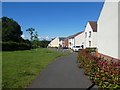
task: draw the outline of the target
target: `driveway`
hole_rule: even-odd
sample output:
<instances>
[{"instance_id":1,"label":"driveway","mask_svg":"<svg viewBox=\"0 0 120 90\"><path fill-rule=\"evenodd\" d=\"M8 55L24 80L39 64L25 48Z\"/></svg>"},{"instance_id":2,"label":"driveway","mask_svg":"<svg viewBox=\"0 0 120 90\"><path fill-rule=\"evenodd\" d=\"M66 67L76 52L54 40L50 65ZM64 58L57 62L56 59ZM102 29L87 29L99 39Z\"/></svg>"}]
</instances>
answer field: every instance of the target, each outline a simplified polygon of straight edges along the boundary
<instances>
[{"instance_id":1,"label":"driveway","mask_svg":"<svg viewBox=\"0 0 120 90\"><path fill-rule=\"evenodd\" d=\"M75 53L73 53L67 56L61 57L57 59L51 64L48 65L47 68L44 69L41 73L31 84L28 88L87 88L91 86L92 84L90 80L89 80L87 76L84 75L84 71L81 69L77 67L77 62L76 64L77 57L76 59L77 54ZM93 88L97 88L97 86L93 86Z\"/></svg>"}]
</instances>

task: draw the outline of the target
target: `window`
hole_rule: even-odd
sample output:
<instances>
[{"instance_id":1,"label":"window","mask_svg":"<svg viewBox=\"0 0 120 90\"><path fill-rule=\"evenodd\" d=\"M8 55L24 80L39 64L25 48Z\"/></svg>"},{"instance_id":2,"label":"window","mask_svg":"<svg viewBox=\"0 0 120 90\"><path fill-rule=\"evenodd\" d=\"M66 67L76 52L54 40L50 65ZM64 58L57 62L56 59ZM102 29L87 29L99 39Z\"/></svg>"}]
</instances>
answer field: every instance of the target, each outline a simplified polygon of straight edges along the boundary
<instances>
[{"instance_id":1,"label":"window","mask_svg":"<svg viewBox=\"0 0 120 90\"><path fill-rule=\"evenodd\" d=\"M91 31L89 31L89 39L91 36Z\"/></svg>"},{"instance_id":2,"label":"window","mask_svg":"<svg viewBox=\"0 0 120 90\"><path fill-rule=\"evenodd\" d=\"M80 46L76 46L76 48L80 48Z\"/></svg>"},{"instance_id":3,"label":"window","mask_svg":"<svg viewBox=\"0 0 120 90\"><path fill-rule=\"evenodd\" d=\"M91 47L91 41L89 41L89 47Z\"/></svg>"},{"instance_id":4,"label":"window","mask_svg":"<svg viewBox=\"0 0 120 90\"><path fill-rule=\"evenodd\" d=\"M85 32L85 38L87 38L87 32Z\"/></svg>"}]
</instances>

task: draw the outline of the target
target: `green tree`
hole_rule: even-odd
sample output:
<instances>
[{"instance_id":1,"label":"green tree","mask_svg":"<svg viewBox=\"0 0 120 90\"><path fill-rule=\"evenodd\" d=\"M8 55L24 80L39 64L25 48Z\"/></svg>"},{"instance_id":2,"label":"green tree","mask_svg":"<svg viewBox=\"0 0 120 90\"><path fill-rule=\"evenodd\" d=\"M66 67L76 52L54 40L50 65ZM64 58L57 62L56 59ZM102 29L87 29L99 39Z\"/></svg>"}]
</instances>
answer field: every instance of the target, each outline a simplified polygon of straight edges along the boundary
<instances>
[{"instance_id":1,"label":"green tree","mask_svg":"<svg viewBox=\"0 0 120 90\"><path fill-rule=\"evenodd\" d=\"M34 35L34 37L33 44L36 49L39 45L39 40L37 30Z\"/></svg>"},{"instance_id":2,"label":"green tree","mask_svg":"<svg viewBox=\"0 0 120 90\"><path fill-rule=\"evenodd\" d=\"M6 17L2 17L2 41L10 41L19 42L23 39L22 38L21 36L23 32L21 31L21 27L17 22L10 18Z\"/></svg>"},{"instance_id":3,"label":"green tree","mask_svg":"<svg viewBox=\"0 0 120 90\"><path fill-rule=\"evenodd\" d=\"M33 36L33 34L35 30L34 28L29 28L25 31L28 31L30 35L30 40L33 41L34 34Z\"/></svg>"},{"instance_id":4,"label":"green tree","mask_svg":"<svg viewBox=\"0 0 120 90\"><path fill-rule=\"evenodd\" d=\"M47 41L45 38L44 40L40 41L40 47L46 48L50 42L51 41Z\"/></svg>"},{"instance_id":5,"label":"green tree","mask_svg":"<svg viewBox=\"0 0 120 90\"><path fill-rule=\"evenodd\" d=\"M0 43L2 40L2 19L0 17Z\"/></svg>"}]
</instances>

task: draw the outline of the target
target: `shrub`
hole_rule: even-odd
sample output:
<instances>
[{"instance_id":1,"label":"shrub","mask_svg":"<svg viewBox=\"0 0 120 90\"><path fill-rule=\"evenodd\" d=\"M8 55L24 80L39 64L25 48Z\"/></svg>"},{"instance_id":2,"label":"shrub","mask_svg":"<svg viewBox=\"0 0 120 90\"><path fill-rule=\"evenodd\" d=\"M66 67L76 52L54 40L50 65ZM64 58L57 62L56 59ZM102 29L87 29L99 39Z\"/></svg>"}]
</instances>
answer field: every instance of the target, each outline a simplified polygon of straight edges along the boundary
<instances>
[{"instance_id":1,"label":"shrub","mask_svg":"<svg viewBox=\"0 0 120 90\"><path fill-rule=\"evenodd\" d=\"M2 42L2 51L8 51L21 50L27 50L31 49L31 45L26 43L22 43L12 42L8 41L10 42Z\"/></svg>"},{"instance_id":2,"label":"shrub","mask_svg":"<svg viewBox=\"0 0 120 90\"><path fill-rule=\"evenodd\" d=\"M120 69L120 61L116 62L111 61L113 60L109 61L111 60L108 61L103 59L104 58L99 58L95 56L92 55L89 50L86 49L81 51L78 54L78 62L80 62L80 66L78 67L86 69L85 70L85 74L89 76L89 77L92 81L94 83L97 85L98 85L99 88L116 88L116 89L120 88L120 73L119 75Z\"/></svg>"},{"instance_id":3,"label":"shrub","mask_svg":"<svg viewBox=\"0 0 120 90\"><path fill-rule=\"evenodd\" d=\"M96 48L85 48L91 52L96 52Z\"/></svg>"}]
</instances>

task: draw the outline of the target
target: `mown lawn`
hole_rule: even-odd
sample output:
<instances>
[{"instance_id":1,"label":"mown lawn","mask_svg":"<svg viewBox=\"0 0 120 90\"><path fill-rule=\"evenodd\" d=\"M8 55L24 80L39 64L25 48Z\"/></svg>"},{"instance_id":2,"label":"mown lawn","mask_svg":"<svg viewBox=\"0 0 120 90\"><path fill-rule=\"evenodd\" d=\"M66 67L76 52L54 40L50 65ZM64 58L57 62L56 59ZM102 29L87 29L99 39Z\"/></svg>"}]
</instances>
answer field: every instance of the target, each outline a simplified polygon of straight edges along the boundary
<instances>
[{"instance_id":1,"label":"mown lawn","mask_svg":"<svg viewBox=\"0 0 120 90\"><path fill-rule=\"evenodd\" d=\"M3 69L2 74L2 88L24 88L28 86L31 82L31 81L37 77L41 71L43 69L50 63L54 60L55 60L55 58L65 55L65 53L55 52L56 51L51 51L47 49L39 48L41 49L34 50L36 49L32 50L20 51L4 52L2 54L2 71Z\"/></svg>"}]
</instances>

